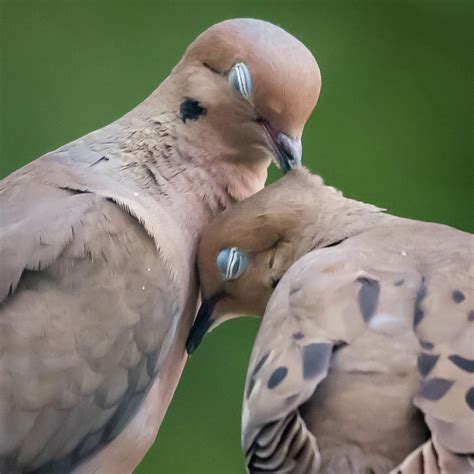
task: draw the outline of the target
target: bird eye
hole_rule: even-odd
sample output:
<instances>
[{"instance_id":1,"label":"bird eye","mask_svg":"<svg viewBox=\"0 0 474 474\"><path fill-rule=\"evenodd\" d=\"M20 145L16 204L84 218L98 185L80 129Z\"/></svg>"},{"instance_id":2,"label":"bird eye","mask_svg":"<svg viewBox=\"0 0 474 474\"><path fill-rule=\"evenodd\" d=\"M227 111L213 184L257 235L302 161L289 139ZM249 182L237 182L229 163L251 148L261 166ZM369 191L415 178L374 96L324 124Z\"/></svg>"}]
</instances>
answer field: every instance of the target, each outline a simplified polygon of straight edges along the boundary
<instances>
[{"instance_id":1,"label":"bird eye","mask_svg":"<svg viewBox=\"0 0 474 474\"><path fill-rule=\"evenodd\" d=\"M240 94L245 99L250 102L252 101L252 82L250 72L246 65L243 63L236 63L231 69L229 73L228 78L230 84L236 92Z\"/></svg>"},{"instance_id":2,"label":"bird eye","mask_svg":"<svg viewBox=\"0 0 474 474\"><path fill-rule=\"evenodd\" d=\"M217 266L221 277L224 281L236 279L243 273L247 266L247 258L244 252L236 247L226 248L220 251L216 260Z\"/></svg>"}]
</instances>

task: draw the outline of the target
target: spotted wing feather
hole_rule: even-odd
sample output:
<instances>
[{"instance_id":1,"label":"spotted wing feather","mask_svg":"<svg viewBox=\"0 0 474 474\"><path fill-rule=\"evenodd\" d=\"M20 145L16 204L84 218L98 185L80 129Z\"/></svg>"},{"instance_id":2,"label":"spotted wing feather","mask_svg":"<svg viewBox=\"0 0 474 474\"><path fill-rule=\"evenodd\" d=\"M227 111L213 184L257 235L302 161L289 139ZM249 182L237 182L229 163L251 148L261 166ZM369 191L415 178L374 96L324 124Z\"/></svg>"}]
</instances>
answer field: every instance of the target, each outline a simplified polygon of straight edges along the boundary
<instances>
[{"instance_id":1,"label":"spotted wing feather","mask_svg":"<svg viewBox=\"0 0 474 474\"><path fill-rule=\"evenodd\" d=\"M474 283L472 263L467 260L456 269L447 267L451 272L451 277L448 282L442 273L433 274L420 293L417 302L415 313L415 332L419 340L421 348L418 358L418 368L420 380L420 386L413 401L423 412L432 437L409 456L394 472L405 474L416 474L449 472L474 473L474 381L474 318L471 311L474 306Z\"/></svg>"},{"instance_id":2,"label":"spotted wing feather","mask_svg":"<svg viewBox=\"0 0 474 474\"><path fill-rule=\"evenodd\" d=\"M285 438L291 420L301 415L301 405L309 400L336 359L338 368L373 373L371 387L374 392L390 381L393 373L402 382L399 389L407 411L417 387L416 357L421 348L419 368L423 381L415 401L425 414L429 426L437 435L444 429L458 447L471 449L468 426L472 421L469 403L469 387L473 380L467 378L471 364L472 337L468 324L471 300L465 295L473 293L468 261L462 251L440 252L437 239L430 240L433 229L414 229L410 223L404 236L402 226L397 235L391 230L355 237L333 248L313 251L293 265L278 285L268 305L254 348L248 373L243 419L243 444L250 472L259 472L263 469L262 457L270 467L271 458L283 455L284 463L288 463L292 443ZM406 456L423 438L423 425L405 425L408 420L396 426L411 432L400 435L408 441L399 445L398 456L387 454L388 464L377 460L381 472L386 472L402 452ZM316 460L318 456L316 441L307 429L305 436ZM467 234L454 235L452 243L465 242ZM336 358L330 358L331 349L342 347ZM396 350L388 357L383 355L387 346ZM455 449L448 442L442 449ZM321 411L310 404L309 410ZM357 359L366 353L366 361ZM443 234L439 232L440 241L445 241ZM377 376L382 386L377 388Z\"/></svg>"},{"instance_id":3,"label":"spotted wing feather","mask_svg":"<svg viewBox=\"0 0 474 474\"><path fill-rule=\"evenodd\" d=\"M421 380L421 386L415 397L415 403L423 412L432 432L443 446L454 452L467 454L474 452L474 321L470 321L470 312L474 306L474 280L472 274L453 273L448 286L437 274L432 277L423 299L419 303L419 311L423 316L415 327L415 331L423 348L419 356L419 368Z\"/></svg>"},{"instance_id":4,"label":"spotted wing feather","mask_svg":"<svg viewBox=\"0 0 474 474\"><path fill-rule=\"evenodd\" d=\"M345 254L338 249L327 249L314 252L301 259L291 268L279 283L267 307L253 351L247 379L243 418L243 445L250 472L295 472L316 472L321 461L315 438L308 429L299 408L310 399L319 383L325 378L330 367L333 350L341 345L349 343L366 330L366 323L375 311L380 289L377 282L357 264L346 262Z\"/></svg>"}]
</instances>

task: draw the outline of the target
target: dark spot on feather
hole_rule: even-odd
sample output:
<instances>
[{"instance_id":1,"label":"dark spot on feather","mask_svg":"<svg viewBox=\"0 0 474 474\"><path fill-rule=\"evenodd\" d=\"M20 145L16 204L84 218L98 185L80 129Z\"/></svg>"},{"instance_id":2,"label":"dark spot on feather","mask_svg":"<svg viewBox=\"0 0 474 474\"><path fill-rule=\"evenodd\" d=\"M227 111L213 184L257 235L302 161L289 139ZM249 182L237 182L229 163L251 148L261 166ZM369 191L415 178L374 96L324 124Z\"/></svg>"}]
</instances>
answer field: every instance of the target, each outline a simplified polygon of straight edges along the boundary
<instances>
[{"instance_id":1,"label":"dark spot on feather","mask_svg":"<svg viewBox=\"0 0 474 474\"><path fill-rule=\"evenodd\" d=\"M420 345L423 349L427 350L431 350L435 347L434 346L431 342L427 341L420 340Z\"/></svg>"},{"instance_id":2,"label":"dark spot on feather","mask_svg":"<svg viewBox=\"0 0 474 474\"><path fill-rule=\"evenodd\" d=\"M249 398L252 392L255 385L256 380L255 379L257 374L263 366L265 362L268 358L270 353L268 352L261 357L255 366L250 377L250 378L247 390L246 397Z\"/></svg>"},{"instance_id":3,"label":"dark spot on feather","mask_svg":"<svg viewBox=\"0 0 474 474\"><path fill-rule=\"evenodd\" d=\"M453 354L455 355L450 355L448 358L451 362L461 369L467 372L474 372L474 360L472 359L468 359L458 355Z\"/></svg>"},{"instance_id":4,"label":"dark spot on feather","mask_svg":"<svg viewBox=\"0 0 474 474\"><path fill-rule=\"evenodd\" d=\"M466 402L470 409L474 411L474 387L471 387L466 393L465 398Z\"/></svg>"},{"instance_id":5,"label":"dark spot on feather","mask_svg":"<svg viewBox=\"0 0 474 474\"><path fill-rule=\"evenodd\" d=\"M285 402L289 405L293 404L297 399L298 398L298 394L293 394L295 395L288 396L285 400Z\"/></svg>"},{"instance_id":6,"label":"dark spot on feather","mask_svg":"<svg viewBox=\"0 0 474 474\"><path fill-rule=\"evenodd\" d=\"M422 384L418 394L422 397L428 400L436 401L442 398L450 389L454 382L451 380L440 378L433 378Z\"/></svg>"},{"instance_id":7,"label":"dark spot on feather","mask_svg":"<svg viewBox=\"0 0 474 474\"><path fill-rule=\"evenodd\" d=\"M423 377L426 377L431 370L433 369L437 362L439 358L439 355L432 355L424 353L422 353L418 355L418 369L420 373Z\"/></svg>"},{"instance_id":8,"label":"dark spot on feather","mask_svg":"<svg viewBox=\"0 0 474 474\"><path fill-rule=\"evenodd\" d=\"M92 192L87 189L83 188L84 189L78 189L67 186L59 186L59 189L66 190L64 191L69 191L72 195L85 194L89 194Z\"/></svg>"},{"instance_id":9,"label":"dark spot on feather","mask_svg":"<svg viewBox=\"0 0 474 474\"><path fill-rule=\"evenodd\" d=\"M255 366L255 367L252 374L254 376L257 374L264 364L268 358L269 356L269 352L267 352L267 353L263 355Z\"/></svg>"},{"instance_id":10,"label":"dark spot on feather","mask_svg":"<svg viewBox=\"0 0 474 474\"><path fill-rule=\"evenodd\" d=\"M293 339L298 340L302 340L300 339L304 338L304 334L300 331L293 334Z\"/></svg>"},{"instance_id":11,"label":"dark spot on feather","mask_svg":"<svg viewBox=\"0 0 474 474\"><path fill-rule=\"evenodd\" d=\"M147 166L145 166L145 170L150 179L155 183L153 184L158 184L157 178L154 172Z\"/></svg>"},{"instance_id":12,"label":"dark spot on feather","mask_svg":"<svg viewBox=\"0 0 474 474\"><path fill-rule=\"evenodd\" d=\"M98 159L89 165L91 167L92 167L98 164L103 161L104 161L108 162L109 160L110 159L105 156L102 156L102 157Z\"/></svg>"},{"instance_id":13,"label":"dark spot on feather","mask_svg":"<svg viewBox=\"0 0 474 474\"><path fill-rule=\"evenodd\" d=\"M424 312L421 308L421 304L422 300L426 297L427 291L424 278L423 277L422 282L422 283L418 291L415 299L414 320L414 327L415 327L420 323L424 316Z\"/></svg>"},{"instance_id":14,"label":"dark spot on feather","mask_svg":"<svg viewBox=\"0 0 474 474\"><path fill-rule=\"evenodd\" d=\"M332 352L332 344L328 343L312 343L304 346L302 350L303 364L303 378L308 379L313 378L327 369Z\"/></svg>"},{"instance_id":15,"label":"dark spot on feather","mask_svg":"<svg viewBox=\"0 0 474 474\"><path fill-rule=\"evenodd\" d=\"M394 286L398 287L403 285L404 283L404 279L400 279L402 280L399 280L395 282L394 281Z\"/></svg>"},{"instance_id":16,"label":"dark spot on feather","mask_svg":"<svg viewBox=\"0 0 474 474\"><path fill-rule=\"evenodd\" d=\"M465 295L459 290L454 290L452 293L452 297L453 301L457 304L461 303L465 298Z\"/></svg>"},{"instance_id":17,"label":"dark spot on feather","mask_svg":"<svg viewBox=\"0 0 474 474\"><path fill-rule=\"evenodd\" d=\"M121 170L125 170L132 169L138 166L138 162L136 161L133 161L126 163L120 166L120 168Z\"/></svg>"},{"instance_id":18,"label":"dark spot on feather","mask_svg":"<svg viewBox=\"0 0 474 474\"><path fill-rule=\"evenodd\" d=\"M273 372L268 381L267 386L270 390L276 387L286 378L288 371L287 367L282 366L278 368Z\"/></svg>"},{"instance_id":19,"label":"dark spot on feather","mask_svg":"<svg viewBox=\"0 0 474 474\"><path fill-rule=\"evenodd\" d=\"M380 286L378 281L365 277L361 277L356 280L362 284L358 293L358 301L360 310L363 318L366 323L374 314L378 304L378 299L380 290Z\"/></svg>"},{"instance_id":20,"label":"dark spot on feather","mask_svg":"<svg viewBox=\"0 0 474 474\"><path fill-rule=\"evenodd\" d=\"M474 310L470 310L468 314L468 321L474 321Z\"/></svg>"},{"instance_id":21,"label":"dark spot on feather","mask_svg":"<svg viewBox=\"0 0 474 474\"><path fill-rule=\"evenodd\" d=\"M333 353L338 351L348 345L347 344L345 341L344 341L340 340L338 341L334 341Z\"/></svg>"},{"instance_id":22,"label":"dark spot on feather","mask_svg":"<svg viewBox=\"0 0 474 474\"><path fill-rule=\"evenodd\" d=\"M271 285L272 289L275 289L278 284L280 280L281 279L276 278L272 278L272 283Z\"/></svg>"},{"instance_id":23,"label":"dark spot on feather","mask_svg":"<svg viewBox=\"0 0 474 474\"><path fill-rule=\"evenodd\" d=\"M190 98L186 98L184 102L180 106L180 117L185 124L187 120L197 121L201 115L205 115L207 111L204 107L201 106L199 102L195 100Z\"/></svg>"},{"instance_id":24,"label":"dark spot on feather","mask_svg":"<svg viewBox=\"0 0 474 474\"><path fill-rule=\"evenodd\" d=\"M289 296L291 296L295 294L301 290L302 286L300 285L296 286L292 286L290 287Z\"/></svg>"},{"instance_id":25,"label":"dark spot on feather","mask_svg":"<svg viewBox=\"0 0 474 474\"><path fill-rule=\"evenodd\" d=\"M256 382L255 377L251 377L249 381L249 383L247 389L246 398L248 399L250 396L252 392Z\"/></svg>"}]
</instances>

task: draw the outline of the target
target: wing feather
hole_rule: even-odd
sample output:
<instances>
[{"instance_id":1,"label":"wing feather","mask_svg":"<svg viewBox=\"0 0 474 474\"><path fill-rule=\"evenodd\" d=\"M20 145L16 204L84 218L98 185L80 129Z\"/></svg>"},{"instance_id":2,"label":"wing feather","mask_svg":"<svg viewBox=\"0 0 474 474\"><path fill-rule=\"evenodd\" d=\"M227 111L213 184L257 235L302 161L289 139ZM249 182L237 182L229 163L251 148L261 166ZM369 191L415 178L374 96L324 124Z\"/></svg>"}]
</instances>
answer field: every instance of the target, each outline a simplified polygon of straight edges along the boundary
<instances>
[{"instance_id":1,"label":"wing feather","mask_svg":"<svg viewBox=\"0 0 474 474\"><path fill-rule=\"evenodd\" d=\"M415 403L425 414L428 425L445 448L458 452L474 452L471 409L468 394L471 387L474 353L473 334L468 322L474 306L473 295L472 264L466 260L465 251L429 253L426 261L422 259L424 248L418 257L388 245L380 246L384 235L349 239L336 247L313 251L294 264L279 283L267 307L254 347L248 371L244 403L242 442L250 472L270 471L276 466L292 466L288 472L307 472L296 459L292 445L305 439L304 462L313 467L319 463L319 454L314 435L315 422L327 426L325 418L332 416L344 405L346 414L351 410L380 410L381 416L389 410L412 414L396 420L388 419L386 424L402 435L400 443L394 445L393 453L383 452L369 460L377 472L385 472L426 439L424 426L415 420L416 410L410 403L416 391ZM385 397L393 405L391 409L370 402ZM381 443L376 430L366 430L375 434L366 443ZM407 238L396 236L403 246L410 242L412 234L407 233ZM297 419L301 421L299 432L290 424ZM342 392L331 392L338 384L344 387ZM328 414L324 415L320 403L326 403ZM459 233L458 240L469 239L466 234ZM366 373L368 382L358 376ZM323 390L316 389L324 379ZM399 394L394 399L388 390ZM415 363L419 353L418 370ZM374 397L366 399L371 391ZM415 239L423 239L415 233Z\"/></svg>"},{"instance_id":2,"label":"wing feather","mask_svg":"<svg viewBox=\"0 0 474 474\"><path fill-rule=\"evenodd\" d=\"M0 191L0 260L2 264L0 285L0 471L64 472L72 469L86 456L114 438L134 414L149 389L170 344L179 307L168 295L177 294L157 254L155 244L137 220L113 203L93 193L72 191L19 179L2 184Z\"/></svg>"}]
</instances>

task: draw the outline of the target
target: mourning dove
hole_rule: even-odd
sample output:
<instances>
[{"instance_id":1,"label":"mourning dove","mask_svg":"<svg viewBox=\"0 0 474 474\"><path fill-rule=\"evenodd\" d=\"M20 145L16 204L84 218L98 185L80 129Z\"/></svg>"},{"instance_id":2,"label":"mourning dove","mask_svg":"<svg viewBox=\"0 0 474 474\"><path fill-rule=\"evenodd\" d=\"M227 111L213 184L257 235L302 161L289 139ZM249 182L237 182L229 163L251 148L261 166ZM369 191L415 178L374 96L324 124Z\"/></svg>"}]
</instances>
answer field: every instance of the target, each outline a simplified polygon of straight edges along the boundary
<instances>
[{"instance_id":1,"label":"mourning dove","mask_svg":"<svg viewBox=\"0 0 474 474\"><path fill-rule=\"evenodd\" d=\"M189 47L168 78L143 103L117 121L39 158L0 182L0 473L131 473L152 444L183 367L185 339L195 314L198 292L195 264L197 235L212 216L263 187L271 157L285 171L300 165L302 130L320 94L320 74L315 59L302 43L280 28L261 20L240 19L221 22L202 33Z\"/></svg>"},{"instance_id":2,"label":"mourning dove","mask_svg":"<svg viewBox=\"0 0 474 474\"><path fill-rule=\"evenodd\" d=\"M389 216L374 206L351 200L303 169L289 172L285 177L217 217L204 231L199 246L198 259L203 301L187 342L188 353L194 351L207 330L236 315L264 315L249 364L244 397L242 442L249 472L308 473L386 473L403 463L394 473L464 473L473 471L474 431L474 292L473 236L450 227Z\"/></svg>"}]
</instances>

